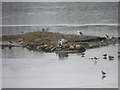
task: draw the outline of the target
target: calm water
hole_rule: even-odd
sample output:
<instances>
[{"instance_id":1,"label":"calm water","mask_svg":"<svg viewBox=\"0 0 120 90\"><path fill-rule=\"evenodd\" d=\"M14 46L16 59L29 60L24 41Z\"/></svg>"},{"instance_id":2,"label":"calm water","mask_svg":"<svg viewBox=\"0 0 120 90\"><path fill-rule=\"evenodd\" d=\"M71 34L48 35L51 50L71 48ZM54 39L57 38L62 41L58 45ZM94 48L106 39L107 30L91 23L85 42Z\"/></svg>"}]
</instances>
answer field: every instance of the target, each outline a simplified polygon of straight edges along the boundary
<instances>
[{"instance_id":1,"label":"calm water","mask_svg":"<svg viewBox=\"0 0 120 90\"><path fill-rule=\"evenodd\" d=\"M21 48L14 48L10 49L6 48L2 50L3 54L3 63L2 61L3 67L3 86L4 88L8 88L17 87L15 88L22 87L34 87L38 88L51 87L74 88L74 87L83 88L88 88L92 87L101 88L117 88L118 86L118 70L117 45L116 46L110 45L109 47L105 47L88 50L85 53L85 57L81 57L81 55L80 53L72 54L65 55L65 58L64 56L53 53L45 53L29 51L29 50ZM115 59L111 61L103 59L103 56L101 56L105 53L115 56ZM102 75L101 72L102 70L106 71L107 75L106 74L106 78L102 79ZM100 58L98 60L96 63L95 60L88 59L95 56Z\"/></svg>"},{"instance_id":2,"label":"calm water","mask_svg":"<svg viewBox=\"0 0 120 90\"><path fill-rule=\"evenodd\" d=\"M85 57L81 57L81 53L71 54L64 54L48 53L34 52L20 47L10 49L6 48L2 49L2 57L3 75L2 80L3 88L25 88L25 87L29 88L33 87L34 88L58 87L63 88L88 88L92 87L101 88L118 88L118 61L117 54L118 48L116 44L116 46L110 45L111 46L99 48L87 50L85 53ZM36 31L41 31L42 28L46 28L49 32L58 32L68 34L75 34L78 30L82 32L86 35L103 36L107 35L117 37L118 35L117 27L118 13L118 8L117 3L101 3L103 2L97 3L27 3L3 3L2 8L3 9L2 14L3 15L2 20L3 27L2 32L3 35L10 34L17 34ZM111 61L102 59L104 53L115 56L115 59ZM107 72L106 78L103 79L101 72L102 70ZM88 58L95 57L93 56L99 57L99 60L97 62Z\"/></svg>"},{"instance_id":3,"label":"calm water","mask_svg":"<svg viewBox=\"0 0 120 90\"><path fill-rule=\"evenodd\" d=\"M40 3L33 2L31 3L27 2L19 3L21 2L13 3L8 3L4 2L2 6L3 12L3 18L2 16L3 21L3 25L33 25L40 24L38 25L53 24L94 24L98 23L101 24L105 23L106 24L110 24L117 23L118 17L118 3L116 2L91 2L93 3L87 2L68 2L64 3L60 2L52 2L54 3L46 2L38 2Z\"/></svg>"},{"instance_id":4,"label":"calm water","mask_svg":"<svg viewBox=\"0 0 120 90\"><path fill-rule=\"evenodd\" d=\"M3 35L8 34L18 34L22 32L27 33L25 32L40 31L42 27L43 28L47 28L48 31L64 33L69 34L76 34L76 33L78 30L83 32L86 35L105 36L103 35L108 34L111 36L117 36L117 32L118 14L118 3L110 2L112 3L106 2L96 2L92 3L86 2L87 3L81 2L78 3L74 2L72 3L68 2L64 3L60 2L48 3L50 2L33 3L35 2L30 3L26 2L22 3L8 3L4 2L2 6L3 9L2 14L3 15L2 20L2 24L4 25L3 30Z\"/></svg>"}]
</instances>

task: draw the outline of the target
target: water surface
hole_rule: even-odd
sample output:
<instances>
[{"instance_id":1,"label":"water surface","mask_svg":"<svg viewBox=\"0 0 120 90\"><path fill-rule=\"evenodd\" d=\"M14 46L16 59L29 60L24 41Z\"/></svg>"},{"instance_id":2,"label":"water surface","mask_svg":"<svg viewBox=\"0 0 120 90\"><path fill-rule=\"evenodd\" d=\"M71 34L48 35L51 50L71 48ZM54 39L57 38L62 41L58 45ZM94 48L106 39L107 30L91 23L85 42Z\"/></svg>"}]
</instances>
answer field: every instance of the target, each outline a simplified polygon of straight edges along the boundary
<instances>
[{"instance_id":1,"label":"water surface","mask_svg":"<svg viewBox=\"0 0 120 90\"><path fill-rule=\"evenodd\" d=\"M81 57L80 53L73 54L69 54L64 57L61 56L63 55L59 55L54 53L46 53L29 51L29 50L21 48L15 48L9 49L7 48L2 50L3 54L3 63L2 61L3 67L3 88L20 88L18 87L27 88L48 88L59 88L86 88L117 88L118 86L118 65L117 50L117 46L110 45L109 47L105 47L88 50L85 53L85 57ZM103 55L104 53L115 56L115 59L111 61L103 59ZM101 72L102 70L107 72L106 78L102 79L102 75ZM88 59L95 56L99 58L97 62L94 60Z\"/></svg>"}]
</instances>

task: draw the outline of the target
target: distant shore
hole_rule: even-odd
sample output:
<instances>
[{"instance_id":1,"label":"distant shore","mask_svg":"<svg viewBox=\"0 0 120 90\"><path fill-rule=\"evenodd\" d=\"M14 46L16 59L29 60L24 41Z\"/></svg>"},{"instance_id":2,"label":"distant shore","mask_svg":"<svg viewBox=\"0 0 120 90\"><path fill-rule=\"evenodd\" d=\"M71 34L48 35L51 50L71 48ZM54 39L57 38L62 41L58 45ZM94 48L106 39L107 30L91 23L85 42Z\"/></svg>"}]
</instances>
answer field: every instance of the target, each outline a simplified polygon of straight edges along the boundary
<instances>
[{"instance_id":1,"label":"distant shore","mask_svg":"<svg viewBox=\"0 0 120 90\"><path fill-rule=\"evenodd\" d=\"M117 43L118 39L114 37L110 38L95 36L78 35L64 34L59 33L45 32L32 32L28 33L15 35L5 35L1 37L0 38L1 41L4 42L6 41L10 43L7 45L2 45L1 44L2 48L9 47L16 47L20 45L20 47L21 46L30 50L37 51L52 52L56 52L60 51L65 52L84 52L86 49L99 47L103 46L107 46L107 45L111 44L115 45L113 44ZM59 47L58 42L61 38L64 38L65 42L64 41L62 47ZM16 45L15 46L14 42L18 43L19 45Z\"/></svg>"}]
</instances>

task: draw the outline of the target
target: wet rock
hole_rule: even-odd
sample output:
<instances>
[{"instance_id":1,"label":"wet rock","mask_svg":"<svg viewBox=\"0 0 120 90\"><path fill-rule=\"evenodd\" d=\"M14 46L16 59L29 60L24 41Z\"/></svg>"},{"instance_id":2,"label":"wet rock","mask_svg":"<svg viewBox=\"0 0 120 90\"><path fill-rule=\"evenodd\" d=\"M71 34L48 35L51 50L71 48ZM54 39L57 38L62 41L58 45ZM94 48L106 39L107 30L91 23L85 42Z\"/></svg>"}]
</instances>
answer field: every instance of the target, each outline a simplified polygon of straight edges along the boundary
<instances>
[{"instance_id":1,"label":"wet rock","mask_svg":"<svg viewBox=\"0 0 120 90\"><path fill-rule=\"evenodd\" d=\"M76 49L75 48L72 44L70 47L70 50Z\"/></svg>"},{"instance_id":2,"label":"wet rock","mask_svg":"<svg viewBox=\"0 0 120 90\"><path fill-rule=\"evenodd\" d=\"M55 51L56 49L56 47L52 47L54 48L51 48L51 52Z\"/></svg>"},{"instance_id":3,"label":"wet rock","mask_svg":"<svg viewBox=\"0 0 120 90\"><path fill-rule=\"evenodd\" d=\"M76 49L80 49L82 47L80 45L76 45L75 47Z\"/></svg>"},{"instance_id":4,"label":"wet rock","mask_svg":"<svg viewBox=\"0 0 120 90\"><path fill-rule=\"evenodd\" d=\"M63 44L67 44L69 42L67 40L63 40Z\"/></svg>"},{"instance_id":5,"label":"wet rock","mask_svg":"<svg viewBox=\"0 0 120 90\"><path fill-rule=\"evenodd\" d=\"M90 45L89 48L96 48L101 46L98 44L93 44L95 45Z\"/></svg>"},{"instance_id":6,"label":"wet rock","mask_svg":"<svg viewBox=\"0 0 120 90\"><path fill-rule=\"evenodd\" d=\"M84 46L85 48L89 48L89 43L85 42L80 42L77 44Z\"/></svg>"},{"instance_id":7,"label":"wet rock","mask_svg":"<svg viewBox=\"0 0 120 90\"><path fill-rule=\"evenodd\" d=\"M71 46L69 44L65 44L64 43L63 48L69 48Z\"/></svg>"},{"instance_id":8,"label":"wet rock","mask_svg":"<svg viewBox=\"0 0 120 90\"><path fill-rule=\"evenodd\" d=\"M23 42L23 38L19 39L18 40L19 43Z\"/></svg>"}]
</instances>

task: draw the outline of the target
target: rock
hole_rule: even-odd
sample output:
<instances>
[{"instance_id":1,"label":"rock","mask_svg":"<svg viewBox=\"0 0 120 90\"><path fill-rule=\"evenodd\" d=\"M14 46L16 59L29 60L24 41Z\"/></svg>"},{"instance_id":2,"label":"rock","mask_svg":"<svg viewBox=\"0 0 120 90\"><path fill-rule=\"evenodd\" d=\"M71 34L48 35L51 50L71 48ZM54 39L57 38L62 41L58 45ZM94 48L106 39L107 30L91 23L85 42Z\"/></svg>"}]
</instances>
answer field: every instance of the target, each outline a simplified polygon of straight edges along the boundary
<instances>
[{"instance_id":1,"label":"rock","mask_svg":"<svg viewBox=\"0 0 120 90\"><path fill-rule=\"evenodd\" d=\"M67 44L68 41L67 40L63 40L63 44Z\"/></svg>"},{"instance_id":2,"label":"rock","mask_svg":"<svg viewBox=\"0 0 120 90\"><path fill-rule=\"evenodd\" d=\"M85 42L80 42L77 44L84 46L86 48L90 47L89 46L89 43Z\"/></svg>"},{"instance_id":3,"label":"rock","mask_svg":"<svg viewBox=\"0 0 120 90\"><path fill-rule=\"evenodd\" d=\"M51 52L55 51L56 49L56 47L52 47L54 48L51 48Z\"/></svg>"},{"instance_id":4,"label":"rock","mask_svg":"<svg viewBox=\"0 0 120 90\"><path fill-rule=\"evenodd\" d=\"M80 45L76 45L75 47L76 49L80 49L82 47Z\"/></svg>"},{"instance_id":5,"label":"rock","mask_svg":"<svg viewBox=\"0 0 120 90\"><path fill-rule=\"evenodd\" d=\"M22 38L18 40L19 43L23 43L23 38Z\"/></svg>"},{"instance_id":6,"label":"rock","mask_svg":"<svg viewBox=\"0 0 120 90\"><path fill-rule=\"evenodd\" d=\"M75 48L72 44L70 47L71 50L75 49Z\"/></svg>"},{"instance_id":7,"label":"rock","mask_svg":"<svg viewBox=\"0 0 120 90\"><path fill-rule=\"evenodd\" d=\"M46 43L44 46L45 47L47 47Z\"/></svg>"},{"instance_id":8,"label":"rock","mask_svg":"<svg viewBox=\"0 0 120 90\"><path fill-rule=\"evenodd\" d=\"M51 49L48 47L47 47L43 50L46 52L51 52Z\"/></svg>"},{"instance_id":9,"label":"rock","mask_svg":"<svg viewBox=\"0 0 120 90\"><path fill-rule=\"evenodd\" d=\"M89 48L96 48L101 46L98 44L94 45L90 45Z\"/></svg>"},{"instance_id":10,"label":"rock","mask_svg":"<svg viewBox=\"0 0 120 90\"><path fill-rule=\"evenodd\" d=\"M37 51L38 50L42 48L39 46L36 47Z\"/></svg>"},{"instance_id":11,"label":"rock","mask_svg":"<svg viewBox=\"0 0 120 90\"><path fill-rule=\"evenodd\" d=\"M63 47L64 48L68 48L71 47L67 44L64 44Z\"/></svg>"},{"instance_id":12,"label":"rock","mask_svg":"<svg viewBox=\"0 0 120 90\"><path fill-rule=\"evenodd\" d=\"M83 49L85 47L82 45L75 45L75 48L78 49Z\"/></svg>"},{"instance_id":13,"label":"rock","mask_svg":"<svg viewBox=\"0 0 120 90\"><path fill-rule=\"evenodd\" d=\"M22 44L25 42L22 41L18 43Z\"/></svg>"}]
</instances>

